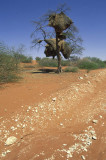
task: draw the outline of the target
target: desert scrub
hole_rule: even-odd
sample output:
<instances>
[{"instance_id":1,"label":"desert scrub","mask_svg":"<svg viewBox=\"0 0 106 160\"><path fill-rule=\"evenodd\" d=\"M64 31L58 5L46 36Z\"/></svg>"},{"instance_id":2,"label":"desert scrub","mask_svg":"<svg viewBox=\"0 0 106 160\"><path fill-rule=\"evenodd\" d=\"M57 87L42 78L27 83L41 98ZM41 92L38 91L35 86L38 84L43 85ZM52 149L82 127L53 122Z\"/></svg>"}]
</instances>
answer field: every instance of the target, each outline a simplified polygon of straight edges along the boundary
<instances>
[{"instance_id":1,"label":"desert scrub","mask_svg":"<svg viewBox=\"0 0 106 160\"><path fill-rule=\"evenodd\" d=\"M89 70L98 69L99 67L97 63L90 61L86 60L82 60L77 64L80 69L85 69Z\"/></svg>"},{"instance_id":2,"label":"desert scrub","mask_svg":"<svg viewBox=\"0 0 106 160\"><path fill-rule=\"evenodd\" d=\"M104 61L100 60L99 58L93 57L86 57L81 60L79 60L78 64L77 62L77 66L81 69L94 70L94 69L105 68L106 67Z\"/></svg>"},{"instance_id":3,"label":"desert scrub","mask_svg":"<svg viewBox=\"0 0 106 160\"><path fill-rule=\"evenodd\" d=\"M18 62L16 60L13 56L7 54L1 53L0 56L0 83L13 82L18 80L19 78L18 74L19 72Z\"/></svg>"},{"instance_id":4,"label":"desert scrub","mask_svg":"<svg viewBox=\"0 0 106 160\"><path fill-rule=\"evenodd\" d=\"M62 60L61 63L62 66L70 66L71 65L71 61L69 60Z\"/></svg>"},{"instance_id":5,"label":"desert scrub","mask_svg":"<svg viewBox=\"0 0 106 160\"><path fill-rule=\"evenodd\" d=\"M32 57L31 56L29 57L24 55L17 52L15 52L14 51L13 56L17 61L24 63L31 63L32 61Z\"/></svg>"},{"instance_id":6,"label":"desert scrub","mask_svg":"<svg viewBox=\"0 0 106 160\"><path fill-rule=\"evenodd\" d=\"M100 59L96 57L88 57L88 61L89 59L90 61L95 63L99 65L97 66L100 68L105 68L105 64L104 61L103 61Z\"/></svg>"},{"instance_id":7,"label":"desert scrub","mask_svg":"<svg viewBox=\"0 0 106 160\"><path fill-rule=\"evenodd\" d=\"M43 59L36 57L38 58L36 58L38 63L40 66L51 67L57 67L58 66L58 62L57 59L47 58L41 58ZM70 66L70 60L61 60L61 65L64 66Z\"/></svg>"},{"instance_id":8,"label":"desert scrub","mask_svg":"<svg viewBox=\"0 0 106 160\"><path fill-rule=\"evenodd\" d=\"M41 58L40 57L36 57L35 59L37 62L41 60Z\"/></svg>"},{"instance_id":9,"label":"desert scrub","mask_svg":"<svg viewBox=\"0 0 106 160\"><path fill-rule=\"evenodd\" d=\"M78 72L79 68L78 70L78 67L68 67L63 70L65 72Z\"/></svg>"},{"instance_id":10,"label":"desert scrub","mask_svg":"<svg viewBox=\"0 0 106 160\"><path fill-rule=\"evenodd\" d=\"M46 58L42 58L42 59L38 61L38 62L40 66L51 67L57 67L58 66L57 61L56 59Z\"/></svg>"}]
</instances>

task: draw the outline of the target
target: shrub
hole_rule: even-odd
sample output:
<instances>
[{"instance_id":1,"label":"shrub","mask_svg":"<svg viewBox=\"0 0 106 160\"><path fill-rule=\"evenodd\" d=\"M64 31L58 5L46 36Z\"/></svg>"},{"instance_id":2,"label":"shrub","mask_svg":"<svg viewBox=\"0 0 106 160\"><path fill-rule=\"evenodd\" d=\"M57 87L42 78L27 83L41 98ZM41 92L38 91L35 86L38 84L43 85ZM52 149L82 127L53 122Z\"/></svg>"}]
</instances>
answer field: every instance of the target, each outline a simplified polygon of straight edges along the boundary
<instances>
[{"instance_id":1,"label":"shrub","mask_svg":"<svg viewBox=\"0 0 106 160\"><path fill-rule=\"evenodd\" d=\"M96 57L88 57L88 60L97 64L98 64L98 68L105 68L105 63L103 61Z\"/></svg>"},{"instance_id":2,"label":"shrub","mask_svg":"<svg viewBox=\"0 0 106 160\"><path fill-rule=\"evenodd\" d=\"M19 78L18 74L17 76L19 70L18 65L18 64L15 58L10 55L2 53L1 55L0 53L0 82L2 83L9 82L13 82L18 80Z\"/></svg>"},{"instance_id":3,"label":"shrub","mask_svg":"<svg viewBox=\"0 0 106 160\"><path fill-rule=\"evenodd\" d=\"M70 66L70 62L72 61L69 60L62 60L61 63L62 66Z\"/></svg>"},{"instance_id":4,"label":"shrub","mask_svg":"<svg viewBox=\"0 0 106 160\"><path fill-rule=\"evenodd\" d=\"M84 60L80 60L79 64L78 62L78 67L81 69L91 69L89 70L94 69L98 69L99 67L99 65L97 63L86 60L82 59Z\"/></svg>"},{"instance_id":5,"label":"shrub","mask_svg":"<svg viewBox=\"0 0 106 160\"><path fill-rule=\"evenodd\" d=\"M13 55L16 60L23 63L31 63L32 61L32 57L28 57L22 54L15 52Z\"/></svg>"},{"instance_id":6,"label":"shrub","mask_svg":"<svg viewBox=\"0 0 106 160\"><path fill-rule=\"evenodd\" d=\"M106 64L106 60L102 62L104 63L105 64Z\"/></svg>"},{"instance_id":7,"label":"shrub","mask_svg":"<svg viewBox=\"0 0 106 160\"><path fill-rule=\"evenodd\" d=\"M57 61L56 59L44 58L43 58L38 62L40 66L51 67L57 67L58 66Z\"/></svg>"},{"instance_id":8,"label":"shrub","mask_svg":"<svg viewBox=\"0 0 106 160\"><path fill-rule=\"evenodd\" d=\"M42 59L40 57L36 57L35 59L36 61L40 61Z\"/></svg>"},{"instance_id":9,"label":"shrub","mask_svg":"<svg viewBox=\"0 0 106 160\"><path fill-rule=\"evenodd\" d=\"M31 56L30 57L26 57L25 61L24 59L23 62L24 63L32 63L32 59L33 60Z\"/></svg>"},{"instance_id":10,"label":"shrub","mask_svg":"<svg viewBox=\"0 0 106 160\"><path fill-rule=\"evenodd\" d=\"M104 62L105 61L100 60L99 58L93 57L87 57L83 58L83 59L78 61L77 66L81 69L86 69L90 70L102 68L105 68L106 66Z\"/></svg>"},{"instance_id":11,"label":"shrub","mask_svg":"<svg viewBox=\"0 0 106 160\"><path fill-rule=\"evenodd\" d=\"M106 60L104 61L103 62L105 66L106 69Z\"/></svg>"},{"instance_id":12,"label":"shrub","mask_svg":"<svg viewBox=\"0 0 106 160\"><path fill-rule=\"evenodd\" d=\"M15 58L14 53L16 53L16 52L12 47L12 49L8 47L2 42L0 42L0 83L12 82L16 81L21 77L17 76L19 75L19 61Z\"/></svg>"},{"instance_id":13,"label":"shrub","mask_svg":"<svg viewBox=\"0 0 106 160\"><path fill-rule=\"evenodd\" d=\"M78 72L79 68L78 70L78 67L68 67L64 69L64 72Z\"/></svg>"},{"instance_id":14,"label":"shrub","mask_svg":"<svg viewBox=\"0 0 106 160\"><path fill-rule=\"evenodd\" d=\"M40 59L36 58L39 60L37 60L40 66L51 67L57 67L58 66L58 62L57 59L45 58ZM70 60L61 60L61 65L64 66L70 66Z\"/></svg>"}]
</instances>

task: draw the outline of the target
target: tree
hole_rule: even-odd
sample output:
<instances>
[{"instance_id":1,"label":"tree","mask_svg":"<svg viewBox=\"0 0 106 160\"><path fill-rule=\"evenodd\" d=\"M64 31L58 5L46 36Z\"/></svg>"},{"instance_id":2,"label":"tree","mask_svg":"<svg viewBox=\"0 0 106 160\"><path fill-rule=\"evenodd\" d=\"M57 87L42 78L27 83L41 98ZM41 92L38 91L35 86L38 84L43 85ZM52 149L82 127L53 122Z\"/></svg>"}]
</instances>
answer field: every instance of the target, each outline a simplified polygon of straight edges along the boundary
<instances>
[{"instance_id":1,"label":"tree","mask_svg":"<svg viewBox=\"0 0 106 160\"><path fill-rule=\"evenodd\" d=\"M58 72L59 74L62 70L61 69L61 52L65 59L67 59L71 56L69 55L72 54L81 53L83 48L82 48L80 44L82 41L80 37L78 36L77 35L78 31L76 27L74 25L72 21L65 13L67 10L66 5L62 4L56 11L50 11L45 15L41 17L38 21L33 21L33 23L35 27L35 29L31 36L33 37L33 41L31 42L35 45L33 46L44 44L40 42L46 42L45 50L44 52L48 58L49 57L52 56L53 58L56 56L57 56L58 64Z\"/></svg>"}]
</instances>

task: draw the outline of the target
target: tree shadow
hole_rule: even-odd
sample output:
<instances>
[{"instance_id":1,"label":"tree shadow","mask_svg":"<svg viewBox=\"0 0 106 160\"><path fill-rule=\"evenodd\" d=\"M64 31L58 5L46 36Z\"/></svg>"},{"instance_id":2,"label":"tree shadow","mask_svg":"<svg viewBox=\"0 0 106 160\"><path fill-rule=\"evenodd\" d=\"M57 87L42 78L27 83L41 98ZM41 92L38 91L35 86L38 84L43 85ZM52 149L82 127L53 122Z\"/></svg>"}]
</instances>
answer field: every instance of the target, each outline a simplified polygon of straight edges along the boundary
<instances>
[{"instance_id":1,"label":"tree shadow","mask_svg":"<svg viewBox=\"0 0 106 160\"><path fill-rule=\"evenodd\" d=\"M47 73L56 73L57 70L55 69L40 69L37 71L32 72L32 74L37 74L42 73L46 74Z\"/></svg>"}]
</instances>

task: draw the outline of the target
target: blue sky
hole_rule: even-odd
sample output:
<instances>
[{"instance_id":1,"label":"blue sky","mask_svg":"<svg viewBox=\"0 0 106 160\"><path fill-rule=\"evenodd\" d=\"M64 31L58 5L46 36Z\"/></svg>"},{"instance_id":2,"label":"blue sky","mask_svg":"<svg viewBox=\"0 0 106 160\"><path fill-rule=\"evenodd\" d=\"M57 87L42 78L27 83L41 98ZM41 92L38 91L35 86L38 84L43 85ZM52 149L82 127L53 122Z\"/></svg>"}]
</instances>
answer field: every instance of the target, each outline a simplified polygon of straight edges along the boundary
<instances>
[{"instance_id":1,"label":"blue sky","mask_svg":"<svg viewBox=\"0 0 106 160\"><path fill-rule=\"evenodd\" d=\"M31 33L33 32L34 28L32 24L32 20L36 20L37 19L43 15L50 9L54 10L59 4L66 3L71 9L71 10L68 15L74 22L74 23L77 27L79 29L79 33L83 40L83 45L85 49L83 52L83 56L86 56L97 57L103 60L106 59L106 0L0 0L0 41L4 41L8 46L12 46L19 47L20 44L24 44L26 47L26 54L34 57L39 56L43 57L44 56L44 48L41 48L39 51L35 49L30 49L32 40L30 37Z\"/></svg>"}]
</instances>

